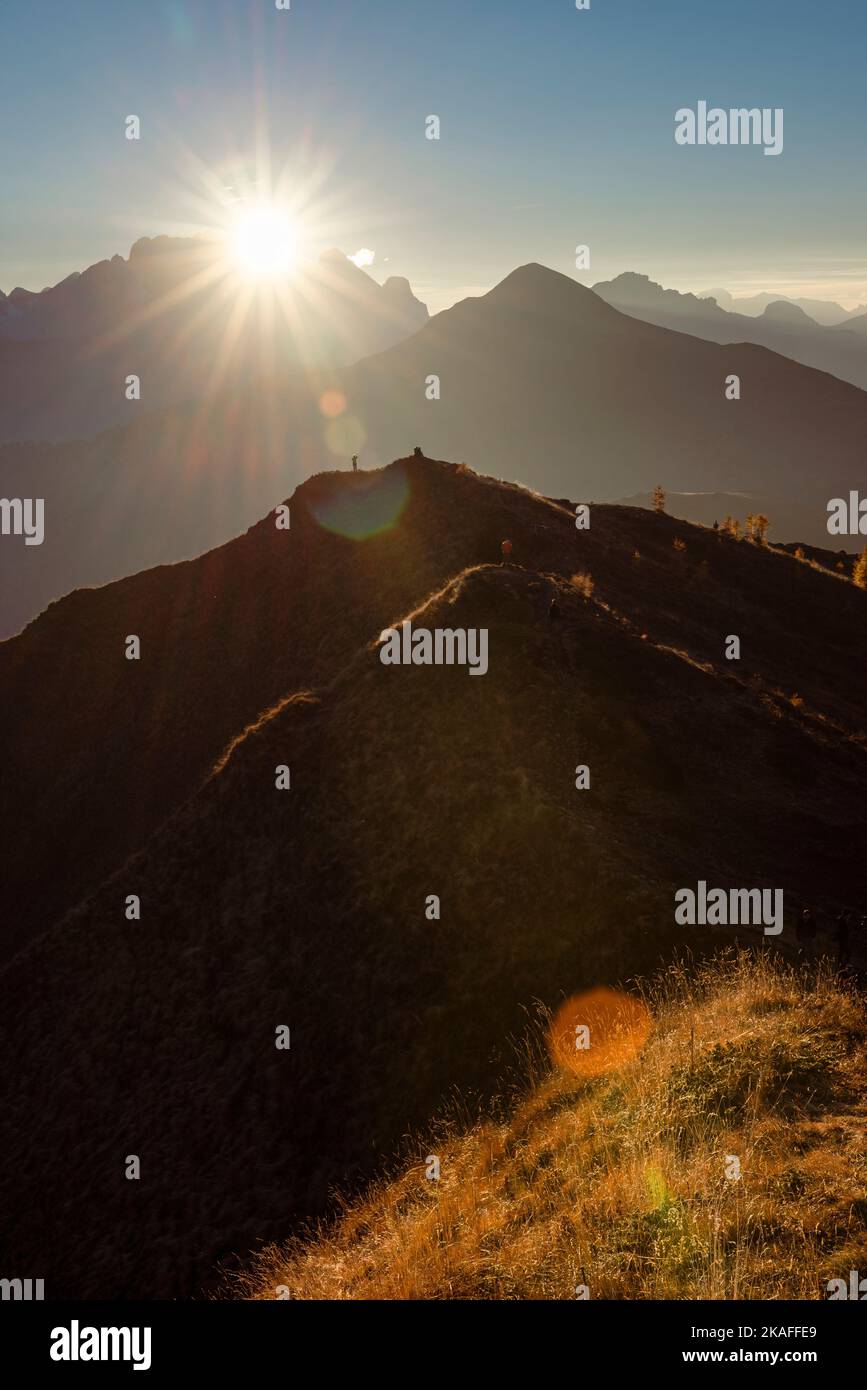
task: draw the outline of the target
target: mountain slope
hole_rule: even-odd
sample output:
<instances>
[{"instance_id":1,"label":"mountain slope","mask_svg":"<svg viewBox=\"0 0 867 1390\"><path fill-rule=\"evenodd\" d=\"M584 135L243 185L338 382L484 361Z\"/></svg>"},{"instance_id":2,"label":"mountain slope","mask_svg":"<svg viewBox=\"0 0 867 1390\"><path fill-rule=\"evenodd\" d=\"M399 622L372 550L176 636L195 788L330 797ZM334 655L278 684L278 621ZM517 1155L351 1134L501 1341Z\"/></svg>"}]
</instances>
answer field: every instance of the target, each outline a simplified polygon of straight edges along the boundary
<instances>
[{"instance_id":1,"label":"mountain slope","mask_svg":"<svg viewBox=\"0 0 867 1390\"><path fill-rule=\"evenodd\" d=\"M291 498L291 530L277 530L273 513L237 540L194 561L150 571L101 589L76 592L52 607L20 636L0 645L0 708L5 734L0 754L0 820L8 861L0 889L1 957L43 929L118 866L202 780L228 741L263 710L294 689L329 681L368 637L468 566L496 560L503 535L513 538L516 558L563 578L588 568L608 604L658 643L685 649L697 660L720 664L726 634L738 631L744 641L743 669L769 690L797 691L822 717L853 731L863 727L864 678L852 656L864 618L864 594L780 555L630 508L594 506L590 531L577 532L570 511L456 467L413 457L374 474L330 474L310 479ZM142 661L125 660L125 641L132 633L142 640ZM688 549L676 552L672 541L682 533Z\"/></svg>"},{"instance_id":2,"label":"mountain slope","mask_svg":"<svg viewBox=\"0 0 867 1390\"><path fill-rule=\"evenodd\" d=\"M838 326L849 330L863 338L867 338L867 313L861 309L848 319L845 324Z\"/></svg>"},{"instance_id":3,"label":"mountain slope","mask_svg":"<svg viewBox=\"0 0 867 1390\"><path fill-rule=\"evenodd\" d=\"M123 674L123 696L110 703L92 686L93 726L65 725L66 747L91 758L66 821L44 836L42 863L63 872L64 837L87 824L99 846L109 830L83 798L120 760L131 791L104 804L117 811L168 778L174 799L193 793L135 854L55 928L36 936L0 974L5 1064L0 1090L1 1195L10 1263L44 1270L51 1296L187 1296L210 1284L217 1264L323 1211L333 1183L353 1186L442 1105L452 1087L485 1095L503 1068L505 1039L522 1030L526 1007L649 968L684 941L697 951L713 949L732 934L673 925L673 892L702 878L721 884L782 886L790 924L804 900L830 912L867 894L867 859L851 837L865 795L864 685L852 662L866 596L848 584L788 557L629 508L594 508L590 532L578 533L567 510L518 490L426 459L402 462L382 475L410 480L410 497L391 532L324 546L309 512L355 532L382 524L382 511L352 492L369 480L321 478L292 505L294 540L316 574L301 597L286 582L264 533L225 548L219 605L189 565L58 604L53 632L53 691L35 726L49 730L62 698L76 718L94 654L113 644L134 609L168 638L143 704ZM415 626L489 629L489 672L481 679L460 667L384 667L376 645L380 628L409 614ZM234 744L198 792L188 738L201 762L263 663L286 695ZM309 674L299 690L275 659L287 631L273 621L280 598L303 602ZM505 530L527 566L485 564ZM200 606L173 608L159 588L180 577ZM726 632L741 631L746 655L738 669L721 656ZM406 602L441 559L444 586ZM576 791L573 770L583 761L592 771L591 791ZM476 547L475 565L451 568L461 547ZM291 767L291 791L275 789L275 768ZM129 1154L141 1158L141 1180L126 1181ZM275 1049L275 1028L291 1029L291 1049ZM20 781L33 754L17 742ZM140 897L141 918L129 921L125 901ZM425 915L430 894L441 898L439 919ZM18 661L49 658L20 643Z\"/></svg>"},{"instance_id":4,"label":"mountain slope","mask_svg":"<svg viewBox=\"0 0 867 1390\"><path fill-rule=\"evenodd\" d=\"M342 376L352 411L362 419L378 447L395 453L394 442L415 428L431 455L498 459L502 474L516 476L551 495L567 492L603 500L661 482L671 489L749 490L775 494L796 487L817 504L817 522L824 522L824 500L838 479L858 477L858 424L867 418L867 396L834 378L813 372L761 348L746 344L718 346L620 314L570 278L532 264L516 271L482 299L465 301L440 315L399 348L357 364ZM424 401L424 383L429 373L440 376L441 400ZM742 379L741 400L726 400L724 383L731 373Z\"/></svg>"},{"instance_id":5,"label":"mountain slope","mask_svg":"<svg viewBox=\"0 0 867 1390\"><path fill-rule=\"evenodd\" d=\"M697 492L692 491L684 493L666 492L666 511L671 515L705 526L721 525L727 515L738 521L743 532L747 515L762 513L773 519L768 529L768 539L780 548L792 551L805 543L781 539L817 533L814 504L804 503L798 496L774 497L743 493ZM824 564L833 556L832 568L841 563L846 574L851 577L856 557L857 537L839 537L848 544L835 551L828 548L836 538L818 531L824 542L822 546L805 545L811 559L821 553ZM649 509L653 507L653 492L648 491L617 499L619 504Z\"/></svg>"},{"instance_id":6,"label":"mountain slope","mask_svg":"<svg viewBox=\"0 0 867 1390\"><path fill-rule=\"evenodd\" d=\"M827 976L816 981L781 970L772 961L744 956L701 971L695 980L674 969L642 996L654 1025L650 1040L637 1057L590 1082L563 1069L538 1069L533 1087L503 1119L432 1136L396 1179L379 1183L318 1238L264 1250L250 1268L226 1283L225 1295L264 1299L576 1299L583 1284L590 1299L826 1299L829 1282L863 1266L867 1253L867 1182L861 1140L867 1112L867 1019L862 999ZM441 1160L438 1180L428 1178L428 1152ZM734 1179L730 1155L739 1160L740 1176Z\"/></svg>"}]
</instances>

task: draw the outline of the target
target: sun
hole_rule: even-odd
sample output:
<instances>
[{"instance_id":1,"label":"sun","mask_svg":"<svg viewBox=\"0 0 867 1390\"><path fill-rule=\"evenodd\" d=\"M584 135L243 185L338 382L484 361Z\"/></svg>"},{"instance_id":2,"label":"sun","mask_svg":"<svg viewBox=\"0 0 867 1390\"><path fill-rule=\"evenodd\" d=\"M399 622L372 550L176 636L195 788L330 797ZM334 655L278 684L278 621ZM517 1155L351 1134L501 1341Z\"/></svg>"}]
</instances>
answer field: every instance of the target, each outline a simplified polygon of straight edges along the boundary
<instances>
[{"instance_id":1,"label":"sun","mask_svg":"<svg viewBox=\"0 0 867 1390\"><path fill-rule=\"evenodd\" d=\"M298 230L291 217L272 206L261 205L247 211L239 217L233 229L231 240L235 258L247 274L256 277L285 273L295 265L298 254Z\"/></svg>"}]
</instances>

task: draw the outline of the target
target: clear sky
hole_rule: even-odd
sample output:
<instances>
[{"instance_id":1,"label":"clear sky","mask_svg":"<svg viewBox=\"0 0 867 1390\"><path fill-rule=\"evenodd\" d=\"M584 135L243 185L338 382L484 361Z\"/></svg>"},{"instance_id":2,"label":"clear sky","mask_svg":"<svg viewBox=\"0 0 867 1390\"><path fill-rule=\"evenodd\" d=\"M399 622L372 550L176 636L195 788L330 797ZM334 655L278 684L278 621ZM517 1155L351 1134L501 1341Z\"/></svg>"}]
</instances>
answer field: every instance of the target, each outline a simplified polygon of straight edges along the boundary
<instances>
[{"instance_id":1,"label":"clear sky","mask_svg":"<svg viewBox=\"0 0 867 1390\"><path fill-rule=\"evenodd\" d=\"M292 0L288 13L266 0L0 0L2 192L0 288L39 288L129 246L140 235L187 232L225 218L226 203L279 178L301 199L309 248L373 249L373 275L404 274L433 309L488 288L517 265L535 259L590 283L632 268L677 288L819 294L850 305L867 299L867 181L865 175L867 6L848 0L595 0L581 13L572 0ZM767 158L760 148L683 148L674 142L674 111L703 99L712 105L784 108L784 153ZM431 113L441 117L441 140L424 139L424 122ZM574 247L590 244L591 269L575 271ZM124 139L124 118L141 117L141 141Z\"/></svg>"}]
</instances>

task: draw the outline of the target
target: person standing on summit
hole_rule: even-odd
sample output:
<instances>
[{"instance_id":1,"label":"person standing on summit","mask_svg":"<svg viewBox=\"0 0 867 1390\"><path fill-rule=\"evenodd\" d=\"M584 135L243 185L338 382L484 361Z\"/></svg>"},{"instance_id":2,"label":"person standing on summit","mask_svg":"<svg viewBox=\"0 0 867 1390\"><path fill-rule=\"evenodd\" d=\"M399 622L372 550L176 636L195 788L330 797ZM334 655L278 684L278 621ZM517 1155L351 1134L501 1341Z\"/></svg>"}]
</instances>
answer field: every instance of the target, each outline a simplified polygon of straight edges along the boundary
<instances>
[{"instance_id":1,"label":"person standing on summit","mask_svg":"<svg viewBox=\"0 0 867 1390\"><path fill-rule=\"evenodd\" d=\"M512 552L512 543L510 539L506 538L501 543L501 563L504 564L510 560Z\"/></svg>"}]
</instances>

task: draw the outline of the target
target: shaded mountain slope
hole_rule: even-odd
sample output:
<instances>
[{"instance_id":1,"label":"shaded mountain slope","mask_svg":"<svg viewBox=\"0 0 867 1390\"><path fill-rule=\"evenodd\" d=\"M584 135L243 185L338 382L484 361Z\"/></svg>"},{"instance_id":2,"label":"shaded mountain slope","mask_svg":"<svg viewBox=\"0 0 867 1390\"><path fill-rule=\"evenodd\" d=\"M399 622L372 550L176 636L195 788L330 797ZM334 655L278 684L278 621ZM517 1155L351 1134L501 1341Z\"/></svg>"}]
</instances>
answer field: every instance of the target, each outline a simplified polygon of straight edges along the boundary
<instances>
[{"instance_id":1,"label":"shaded mountain slope","mask_svg":"<svg viewBox=\"0 0 867 1390\"><path fill-rule=\"evenodd\" d=\"M0 706L5 734L0 757L0 818L8 857L0 898L4 956L48 925L120 865L199 784L230 739L288 691L329 681L369 637L467 566L497 559L502 536L513 538L516 559L567 579L579 569L592 573L596 594L639 633L720 667L766 692L798 693L816 717L847 731L863 730L865 676L854 656L864 623L865 594L780 554L633 508L593 506L590 530L577 532L571 511L515 487L425 459L407 459L373 475L333 474L312 478L291 499L291 530L278 532L271 515L234 542L195 561L150 571L98 590L78 591L51 608L18 637L0 645ZM741 635L742 662L722 662L727 634ZM125 639L133 633L142 639L142 660L125 660Z\"/></svg>"},{"instance_id":2,"label":"shaded mountain slope","mask_svg":"<svg viewBox=\"0 0 867 1390\"><path fill-rule=\"evenodd\" d=\"M858 553L844 550L831 550L794 542L779 545L779 549L809 562L848 576L852 575L858 560Z\"/></svg>"},{"instance_id":3,"label":"shaded mountain slope","mask_svg":"<svg viewBox=\"0 0 867 1390\"><path fill-rule=\"evenodd\" d=\"M829 1282L863 1266L867 1253L867 1176L861 1139L867 1114L867 1017L862 999L830 977L794 975L770 961L743 956L715 962L692 979L674 969L642 994L653 1022L652 1036L639 1056L602 1077L587 1081L563 1069L538 1068L533 1085L503 1119L434 1134L395 1180L379 1182L319 1238L264 1250L252 1267L226 1285L225 1296L265 1299L576 1299L583 1284L591 1299L826 1299ZM427 1153L440 1157L439 1180L427 1177ZM731 1178L730 1154L740 1162L740 1178Z\"/></svg>"},{"instance_id":4,"label":"shaded mountain slope","mask_svg":"<svg viewBox=\"0 0 867 1390\"><path fill-rule=\"evenodd\" d=\"M343 375L351 408L364 422L374 450L393 455L410 429L434 456L497 459L500 476L515 477L552 495L576 493L603 501L660 483L673 490L704 489L786 493L796 487L822 507L816 518L824 526L827 491L836 481L861 476L860 437L867 415L867 394L750 343L720 346L621 314L579 283L536 264L519 268L480 300L467 300L440 314L399 348L363 361ZM441 400L425 401L423 384L430 373L440 376ZM742 398L735 402L725 399L725 380L732 373L741 377Z\"/></svg>"},{"instance_id":5,"label":"shaded mountain slope","mask_svg":"<svg viewBox=\"0 0 867 1390\"><path fill-rule=\"evenodd\" d=\"M769 516L782 523L794 496L799 502L797 537L820 546L826 536L827 500L861 484L867 432L867 393L753 345L718 346L623 315L568 277L532 264L517 270L486 296L466 300L436 317L403 343L344 370L261 374L243 390L221 389L198 403L106 434L86 445L0 447L0 486L4 495L45 498L45 544L29 548L12 536L0 548L1 634L12 634L54 598L82 584L105 582L142 567L172 561L224 542L243 524L251 523L307 475L359 454L363 467L376 468L420 443L430 456L460 459L555 495L611 500L661 484L669 490L744 491L768 497ZM741 375L742 400L725 400L726 377ZM441 399L428 400L426 382L439 376Z\"/></svg>"},{"instance_id":6,"label":"shaded mountain slope","mask_svg":"<svg viewBox=\"0 0 867 1390\"><path fill-rule=\"evenodd\" d=\"M11 1264L43 1269L50 1296L191 1295L210 1281L217 1262L286 1235L287 1224L323 1211L330 1183L352 1186L445 1102L451 1087L485 1095L505 1063L504 1039L522 1029L527 1006L651 967L677 944L711 950L732 932L674 927L673 891L700 878L727 886L782 886L789 925L804 899L826 909L865 901L867 868L850 830L865 799L865 747L841 728L864 713L860 689L822 686L845 659L838 613L863 622L863 593L795 561L628 509L600 509L583 538L564 511L507 487L426 464L454 505L451 533L471 500L484 517L485 495L524 552L535 543L540 569L482 565L457 575L411 614L415 626L488 627L490 670L477 679L460 667L384 667L371 641L339 661L333 678L281 702L236 741L211 778L111 880L8 964L0 977L5 1073L0 1099L4 1246ZM710 653L707 607L722 600L763 653L735 675ZM574 554L588 540L594 549L595 586L550 572L539 552ZM827 622L810 649L792 639L798 625L817 621L821 609ZM701 546L726 578L689 575ZM781 679L808 694L797 703L771 691ZM576 763L592 767L591 790L574 789ZM127 894L141 897L141 921L124 919ZM275 767L291 767L291 791L275 790ZM381 607L373 633L408 609ZM180 751L176 731L163 747L163 770ZM141 1159L141 1180L124 1179L129 1154ZM291 1028L291 1049L275 1049L277 1026ZM429 894L441 897L440 920L424 915ZM775 580L792 598L770 612ZM323 608L319 640L337 649ZM614 602L632 588L633 613ZM676 533L688 536L686 553L670 545ZM218 707L219 673L207 716ZM638 562L630 542L646 537ZM556 595L561 618L546 617ZM550 522L549 539L530 528Z\"/></svg>"},{"instance_id":7,"label":"shaded mountain slope","mask_svg":"<svg viewBox=\"0 0 867 1390\"><path fill-rule=\"evenodd\" d=\"M839 327L847 329L863 338L867 336L867 314L862 310L854 316L848 319L846 323Z\"/></svg>"},{"instance_id":8,"label":"shaded mountain slope","mask_svg":"<svg viewBox=\"0 0 867 1390\"><path fill-rule=\"evenodd\" d=\"M273 513L235 541L192 562L152 570L100 589L78 591L52 606L23 633L0 646L0 693L8 731L1 754L0 822L21 868L8 885L0 918L6 925L5 953L35 926L45 925L113 870L205 776L228 741L265 708L297 686L329 679L391 611L415 602L468 560L496 556L497 536L484 534L469 509L453 536L448 535L452 497L438 470L404 463L381 475L313 478L291 500L289 531L277 530ZM349 502L360 530L373 530L405 508L398 527L361 541L320 526L312 509L334 493ZM27 890L25 859L32 863L40 841L55 845L54 872ZM125 660L125 638L133 633L142 640L142 661Z\"/></svg>"}]
</instances>

